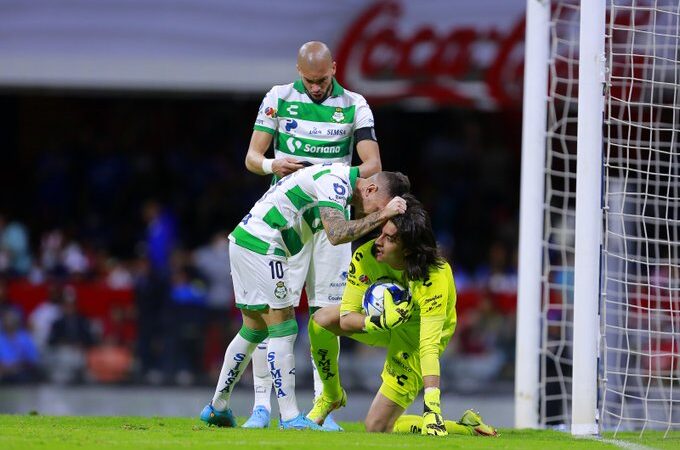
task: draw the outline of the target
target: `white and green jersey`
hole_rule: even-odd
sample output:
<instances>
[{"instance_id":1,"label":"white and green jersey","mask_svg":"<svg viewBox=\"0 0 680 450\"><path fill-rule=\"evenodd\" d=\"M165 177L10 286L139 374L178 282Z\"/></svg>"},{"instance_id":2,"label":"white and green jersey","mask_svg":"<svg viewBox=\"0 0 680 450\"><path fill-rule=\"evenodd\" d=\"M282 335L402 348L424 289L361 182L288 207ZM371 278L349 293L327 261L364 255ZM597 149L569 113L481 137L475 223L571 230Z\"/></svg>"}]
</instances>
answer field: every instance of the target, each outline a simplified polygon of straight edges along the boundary
<instances>
[{"instance_id":1,"label":"white and green jersey","mask_svg":"<svg viewBox=\"0 0 680 450\"><path fill-rule=\"evenodd\" d=\"M350 201L359 170L340 163L326 163L301 169L283 178L276 183L263 195L229 236L230 241L253 252L265 255L269 254L286 257L299 253L303 246L312 239L314 227L306 216L319 207L332 207L344 212Z\"/></svg>"},{"instance_id":2,"label":"white and green jersey","mask_svg":"<svg viewBox=\"0 0 680 450\"><path fill-rule=\"evenodd\" d=\"M341 162L350 166L354 144L354 133L357 129L374 127L374 118L369 106L363 96L345 89L333 78L331 95L320 104L313 102L307 94L301 80L285 85L274 86L266 95L259 109L254 129L272 134L274 138L275 158L289 156L316 164L328 162Z\"/></svg>"}]
</instances>

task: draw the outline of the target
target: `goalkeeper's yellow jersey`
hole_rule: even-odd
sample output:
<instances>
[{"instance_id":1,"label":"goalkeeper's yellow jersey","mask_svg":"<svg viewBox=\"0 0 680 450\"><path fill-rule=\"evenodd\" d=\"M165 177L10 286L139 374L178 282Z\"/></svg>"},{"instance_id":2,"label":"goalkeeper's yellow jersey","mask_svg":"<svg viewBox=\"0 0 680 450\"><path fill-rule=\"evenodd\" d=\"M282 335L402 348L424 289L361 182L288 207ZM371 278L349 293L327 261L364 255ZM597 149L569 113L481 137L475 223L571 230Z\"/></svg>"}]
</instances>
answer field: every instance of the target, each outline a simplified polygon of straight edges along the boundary
<instances>
[{"instance_id":1,"label":"goalkeeper's yellow jersey","mask_svg":"<svg viewBox=\"0 0 680 450\"><path fill-rule=\"evenodd\" d=\"M362 303L363 295L371 284L381 279L397 280L401 285L407 285L412 296L413 310L411 318L394 330L411 347L420 349L422 376L439 375L439 357L448 344L455 330L457 319L455 307L456 303L456 292L454 279L450 265L444 261L441 267L432 266L427 279L406 282L403 271L396 270L385 263L377 262L372 251L375 239L360 246L354 253L348 273L347 284L343 294L341 312L352 311L364 313Z\"/></svg>"}]
</instances>

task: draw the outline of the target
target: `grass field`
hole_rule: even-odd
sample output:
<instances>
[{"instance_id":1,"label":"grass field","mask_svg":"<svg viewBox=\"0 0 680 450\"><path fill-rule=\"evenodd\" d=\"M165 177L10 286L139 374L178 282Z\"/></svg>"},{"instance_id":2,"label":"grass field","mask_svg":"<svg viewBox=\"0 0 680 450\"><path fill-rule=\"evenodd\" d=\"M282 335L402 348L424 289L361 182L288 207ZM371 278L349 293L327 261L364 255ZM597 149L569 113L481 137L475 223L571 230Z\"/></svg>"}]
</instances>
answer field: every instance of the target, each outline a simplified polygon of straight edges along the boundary
<instances>
[{"instance_id":1,"label":"grass field","mask_svg":"<svg viewBox=\"0 0 680 450\"><path fill-rule=\"evenodd\" d=\"M658 432L647 432L642 439L635 433L618 434L614 444L612 436L605 436L603 441L575 439L568 434L552 431L520 431L509 429L501 430L501 438L451 436L444 438L434 438L415 435L385 435L364 433L361 423L343 423L347 431L343 433L333 433L268 430L222 429L204 426L198 419L155 417L62 417L31 415L0 415L0 449L7 450L56 449L128 449L211 448L228 450L237 449L308 449L312 450L359 449L447 449L451 448L480 449L537 449L544 450L581 448L585 449L612 448L643 449L647 448L670 449L680 449L680 431L663 440L663 434Z\"/></svg>"}]
</instances>

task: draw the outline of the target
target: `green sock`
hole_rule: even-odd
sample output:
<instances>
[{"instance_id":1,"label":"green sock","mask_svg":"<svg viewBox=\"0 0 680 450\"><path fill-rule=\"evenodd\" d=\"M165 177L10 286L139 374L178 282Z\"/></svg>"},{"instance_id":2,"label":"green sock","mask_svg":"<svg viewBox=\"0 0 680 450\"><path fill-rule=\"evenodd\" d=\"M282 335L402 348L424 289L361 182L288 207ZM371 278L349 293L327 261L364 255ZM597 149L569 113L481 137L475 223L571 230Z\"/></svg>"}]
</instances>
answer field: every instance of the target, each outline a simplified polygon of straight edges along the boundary
<instances>
[{"instance_id":1,"label":"green sock","mask_svg":"<svg viewBox=\"0 0 680 450\"><path fill-rule=\"evenodd\" d=\"M337 336L319 325L310 317L308 328L312 355L323 385L323 390L324 396L332 400L340 398L342 393L338 368L339 340Z\"/></svg>"},{"instance_id":2,"label":"green sock","mask_svg":"<svg viewBox=\"0 0 680 450\"><path fill-rule=\"evenodd\" d=\"M394 427L393 432L398 433L406 433L421 434L423 420L422 416L414 415L403 415L396 420ZM473 436L475 433L472 427L466 426L450 420L445 420L445 424L448 434L465 435Z\"/></svg>"}]
</instances>

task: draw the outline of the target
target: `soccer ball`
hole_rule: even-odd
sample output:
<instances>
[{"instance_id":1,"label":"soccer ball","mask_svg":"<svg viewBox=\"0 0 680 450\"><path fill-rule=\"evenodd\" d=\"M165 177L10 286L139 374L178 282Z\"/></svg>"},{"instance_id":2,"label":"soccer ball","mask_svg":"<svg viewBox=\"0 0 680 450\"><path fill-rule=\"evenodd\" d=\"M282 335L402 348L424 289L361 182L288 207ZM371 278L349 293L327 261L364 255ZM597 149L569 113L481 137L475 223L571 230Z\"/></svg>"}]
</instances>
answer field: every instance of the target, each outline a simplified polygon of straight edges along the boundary
<instances>
[{"instance_id":1,"label":"soccer ball","mask_svg":"<svg viewBox=\"0 0 680 450\"><path fill-rule=\"evenodd\" d=\"M367 316L379 316L383 313L384 307L384 297L390 295L396 305L408 299L409 294L407 289L395 282L386 280L379 280L371 285L364 294L363 301L363 308Z\"/></svg>"}]
</instances>

